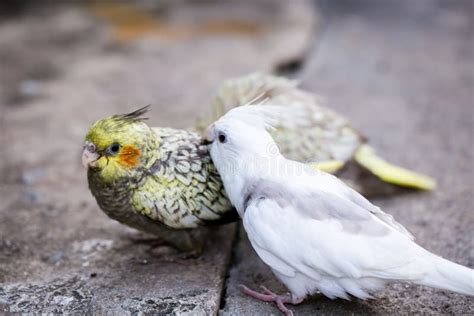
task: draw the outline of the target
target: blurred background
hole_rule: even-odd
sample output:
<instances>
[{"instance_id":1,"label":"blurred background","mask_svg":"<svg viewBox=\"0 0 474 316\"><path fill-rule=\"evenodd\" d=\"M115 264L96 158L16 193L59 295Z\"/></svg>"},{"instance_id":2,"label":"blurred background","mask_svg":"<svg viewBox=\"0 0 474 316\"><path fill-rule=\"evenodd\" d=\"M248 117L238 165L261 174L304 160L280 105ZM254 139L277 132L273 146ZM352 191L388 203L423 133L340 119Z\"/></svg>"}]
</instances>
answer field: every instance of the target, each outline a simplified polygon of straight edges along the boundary
<instances>
[{"instance_id":1,"label":"blurred background","mask_svg":"<svg viewBox=\"0 0 474 316\"><path fill-rule=\"evenodd\" d=\"M85 172L79 163L85 132L93 121L112 114L124 113L151 103L150 124L188 129L209 112L209 103L218 86L226 79L259 71L297 78L304 89L321 94L328 105L346 117L367 136L382 155L397 163L434 176L440 185L433 193L386 197L374 200L416 235L420 244L432 251L464 265L474 266L473 158L472 139L474 132L474 1L396 1L359 0L355 1L258 0L230 1L207 0L63 1L1 0L0 9L0 312L140 312L171 313L175 312L218 313L276 313L275 307L245 298L236 288L240 282L254 288L261 284L284 292L269 271L256 257L241 230L232 225L219 229L204 255L198 259L183 261L173 255L150 253L146 245L133 240L147 237L108 219L99 209L88 190ZM317 296L295 309L300 314L319 312L330 314L444 313L463 314L474 313L473 299L461 296L412 286L394 285L379 294L373 303L332 301Z\"/></svg>"}]
</instances>

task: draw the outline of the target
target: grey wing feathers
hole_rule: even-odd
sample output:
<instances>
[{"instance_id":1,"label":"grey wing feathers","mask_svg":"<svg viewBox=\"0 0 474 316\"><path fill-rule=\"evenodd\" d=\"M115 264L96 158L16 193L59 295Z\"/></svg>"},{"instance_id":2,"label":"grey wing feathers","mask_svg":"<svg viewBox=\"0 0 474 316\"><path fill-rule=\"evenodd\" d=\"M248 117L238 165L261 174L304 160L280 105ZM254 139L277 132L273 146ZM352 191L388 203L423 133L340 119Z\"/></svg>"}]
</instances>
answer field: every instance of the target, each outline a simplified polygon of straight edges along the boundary
<instances>
[{"instance_id":1,"label":"grey wing feathers","mask_svg":"<svg viewBox=\"0 0 474 316\"><path fill-rule=\"evenodd\" d=\"M238 216L227 197L220 177L211 160L207 147L202 141L201 137L195 133L167 128L154 128L156 133L160 140L159 154L160 158L156 163L157 167L151 166L152 176L156 184L156 192L148 195L154 205L148 216L155 220L159 220L174 228L188 228L198 225L221 224L237 220Z\"/></svg>"},{"instance_id":2,"label":"grey wing feathers","mask_svg":"<svg viewBox=\"0 0 474 316\"><path fill-rule=\"evenodd\" d=\"M364 209L370 212L391 227L407 236L412 240L416 238L402 225L395 220L392 215L388 214L384 212L378 207L374 205L370 202L364 197L360 194L351 189L346 191L346 195L352 202Z\"/></svg>"},{"instance_id":3,"label":"grey wing feathers","mask_svg":"<svg viewBox=\"0 0 474 316\"><path fill-rule=\"evenodd\" d=\"M244 197L244 209L249 202L261 199L270 199L275 201L279 206L283 208L292 203L295 209L315 220L325 220L334 219L340 222L344 230L350 233L380 236L388 233L390 229L372 218L371 214L375 216L390 227L404 234L413 239L413 236L401 225L395 221L391 215L385 213L377 207L373 205L359 194L349 189L345 194L346 198L340 196L330 192L321 190L297 191L288 187L281 183L267 180L260 180L248 185L244 191L247 192ZM329 176L339 182L337 178Z\"/></svg>"}]
</instances>

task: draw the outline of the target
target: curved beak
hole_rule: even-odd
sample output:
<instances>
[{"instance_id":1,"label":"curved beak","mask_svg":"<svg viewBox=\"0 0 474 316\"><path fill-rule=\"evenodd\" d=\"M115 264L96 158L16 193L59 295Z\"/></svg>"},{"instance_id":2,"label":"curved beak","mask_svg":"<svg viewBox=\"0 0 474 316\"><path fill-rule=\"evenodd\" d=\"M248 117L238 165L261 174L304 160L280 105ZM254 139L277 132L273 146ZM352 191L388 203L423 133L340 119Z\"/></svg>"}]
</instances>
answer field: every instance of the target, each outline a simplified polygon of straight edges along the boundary
<instances>
[{"instance_id":1,"label":"curved beak","mask_svg":"<svg viewBox=\"0 0 474 316\"><path fill-rule=\"evenodd\" d=\"M209 145L213 142L215 138L214 133L214 124L211 124L205 129L203 134L204 140L204 144Z\"/></svg>"},{"instance_id":2,"label":"curved beak","mask_svg":"<svg viewBox=\"0 0 474 316\"><path fill-rule=\"evenodd\" d=\"M89 142L86 142L84 146L83 152L82 155L82 163L84 167L85 168L96 167L97 163L97 159L98 160L100 156L99 155L96 151L95 145Z\"/></svg>"}]
</instances>

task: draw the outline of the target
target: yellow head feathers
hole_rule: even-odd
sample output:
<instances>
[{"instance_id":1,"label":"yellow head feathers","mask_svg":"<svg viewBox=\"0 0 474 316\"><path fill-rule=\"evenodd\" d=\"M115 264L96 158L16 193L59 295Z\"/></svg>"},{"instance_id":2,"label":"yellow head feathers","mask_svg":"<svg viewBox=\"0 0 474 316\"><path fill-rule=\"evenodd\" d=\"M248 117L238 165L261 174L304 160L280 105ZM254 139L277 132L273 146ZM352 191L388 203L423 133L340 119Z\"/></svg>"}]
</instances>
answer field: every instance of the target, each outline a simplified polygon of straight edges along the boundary
<instances>
[{"instance_id":1,"label":"yellow head feathers","mask_svg":"<svg viewBox=\"0 0 474 316\"><path fill-rule=\"evenodd\" d=\"M99 120L92 125L86 135L83 156L83 164L91 171L97 173L106 181L113 181L131 174L131 173L147 166L148 162L156 155L158 142L155 134L143 121L147 119L143 115L149 111L149 105L140 109L130 113L121 115L116 115L103 119Z\"/></svg>"}]
</instances>

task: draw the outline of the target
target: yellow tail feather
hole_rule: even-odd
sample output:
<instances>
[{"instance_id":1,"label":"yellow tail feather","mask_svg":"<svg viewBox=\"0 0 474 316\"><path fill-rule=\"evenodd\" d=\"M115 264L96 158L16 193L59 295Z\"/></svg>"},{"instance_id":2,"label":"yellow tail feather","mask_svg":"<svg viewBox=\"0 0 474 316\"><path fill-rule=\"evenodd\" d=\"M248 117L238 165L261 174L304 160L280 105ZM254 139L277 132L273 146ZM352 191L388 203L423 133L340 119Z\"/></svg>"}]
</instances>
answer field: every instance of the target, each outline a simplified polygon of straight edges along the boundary
<instances>
[{"instance_id":1,"label":"yellow tail feather","mask_svg":"<svg viewBox=\"0 0 474 316\"><path fill-rule=\"evenodd\" d=\"M322 171L330 173L334 173L336 172L344 166L344 162L343 161L335 160L328 160L330 161L326 161L315 163L311 163L310 166L311 166Z\"/></svg>"},{"instance_id":2,"label":"yellow tail feather","mask_svg":"<svg viewBox=\"0 0 474 316\"><path fill-rule=\"evenodd\" d=\"M433 178L391 164L376 155L374 149L367 145L361 145L355 153L354 159L360 164L382 180L386 182L401 186L425 190L433 190L436 186L436 182Z\"/></svg>"}]
</instances>

